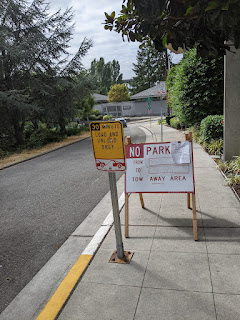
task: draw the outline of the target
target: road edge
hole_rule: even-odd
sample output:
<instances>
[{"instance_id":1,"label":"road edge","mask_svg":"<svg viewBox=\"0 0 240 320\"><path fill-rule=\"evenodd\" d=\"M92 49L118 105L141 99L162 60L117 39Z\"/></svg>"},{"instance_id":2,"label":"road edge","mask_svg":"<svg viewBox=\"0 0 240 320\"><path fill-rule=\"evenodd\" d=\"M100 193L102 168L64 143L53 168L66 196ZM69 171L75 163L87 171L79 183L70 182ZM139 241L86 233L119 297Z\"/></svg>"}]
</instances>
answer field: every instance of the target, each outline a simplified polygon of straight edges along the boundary
<instances>
[{"instance_id":1,"label":"road edge","mask_svg":"<svg viewBox=\"0 0 240 320\"><path fill-rule=\"evenodd\" d=\"M34 156L29 157L25 159L17 161L17 162L7 165L1 168L0 167L0 171L11 167L24 162L37 158L50 153L61 149L63 148L74 144L87 139L90 138L90 135L88 136L75 141L71 142L59 147L55 148L52 149L41 153Z\"/></svg>"}]
</instances>

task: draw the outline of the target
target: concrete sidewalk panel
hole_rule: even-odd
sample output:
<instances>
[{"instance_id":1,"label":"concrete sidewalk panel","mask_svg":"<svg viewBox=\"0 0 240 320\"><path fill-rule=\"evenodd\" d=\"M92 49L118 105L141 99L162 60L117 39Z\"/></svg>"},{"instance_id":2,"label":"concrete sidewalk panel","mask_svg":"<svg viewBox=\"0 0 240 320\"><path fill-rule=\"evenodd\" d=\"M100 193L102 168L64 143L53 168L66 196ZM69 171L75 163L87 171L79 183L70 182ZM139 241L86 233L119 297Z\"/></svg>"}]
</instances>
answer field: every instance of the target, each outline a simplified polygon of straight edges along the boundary
<instances>
[{"instance_id":1,"label":"concrete sidewalk panel","mask_svg":"<svg viewBox=\"0 0 240 320\"><path fill-rule=\"evenodd\" d=\"M141 293L139 302L136 314L134 320L145 320L149 319L154 320L160 320L158 319L169 320L216 320L213 298L212 294L210 293L189 292L183 291L166 290L143 288Z\"/></svg>"},{"instance_id":2,"label":"concrete sidewalk panel","mask_svg":"<svg viewBox=\"0 0 240 320\"><path fill-rule=\"evenodd\" d=\"M217 191L217 187L216 190L211 190L208 192L202 192L198 193L198 197L201 209L202 210L204 211L208 209L208 208L217 207L230 208L228 207L239 208L240 211L240 204L238 200L230 189L226 189L223 193L223 191Z\"/></svg>"},{"instance_id":3,"label":"concrete sidewalk panel","mask_svg":"<svg viewBox=\"0 0 240 320\"><path fill-rule=\"evenodd\" d=\"M192 252L207 253L204 232L202 228L198 228L198 241L193 241L193 232L192 228L186 227L171 228L169 227L157 227L152 246L152 251L163 251L168 252L166 251L179 252Z\"/></svg>"},{"instance_id":4,"label":"concrete sidewalk panel","mask_svg":"<svg viewBox=\"0 0 240 320\"><path fill-rule=\"evenodd\" d=\"M240 255L235 255L213 254L209 254L209 259L213 288L213 292L216 293L240 294Z\"/></svg>"},{"instance_id":5,"label":"concrete sidewalk panel","mask_svg":"<svg viewBox=\"0 0 240 320\"><path fill-rule=\"evenodd\" d=\"M223 178L220 172L217 168L204 168L196 167L194 170L195 179L198 180L203 180L206 182L210 180L214 180L218 182L222 182L223 180Z\"/></svg>"},{"instance_id":6,"label":"concrete sidewalk panel","mask_svg":"<svg viewBox=\"0 0 240 320\"><path fill-rule=\"evenodd\" d=\"M130 226L129 229L129 238L125 238L124 235L124 227L122 227L122 232L124 248L126 248L131 251L135 250L146 251L150 251L152 244L155 231L156 228L152 226L133 226L135 227ZM115 250L116 246L115 232L114 227L109 233L102 246L103 249L110 249Z\"/></svg>"},{"instance_id":7,"label":"concrete sidewalk panel","mask_svg":"<svg viewBox=\"0 0 240 320\"><path fill-rule=\"evenodd\" d=\"M209 155L205 152L203 150L194 148L193 152L194 166L196 168L216 168L216 165Z\"/></svg>"},{"instance_id":8,"label":"concrete sidewalk panel","mask_svg":"<svg viewBox=\"0 0 240 320\"><path fill-rule=\"evenodd\" d=\"M189 291L212 292L207 254L199 253L188 253L166 252L151 251L143 286L146 287L166 289L185 290Z\"/></svg>"},{"instance_id":9,"label":"concrete sidewalk panel","mask_svg":"<svg viewBox=\"0 0 240 320\"><path fill-rule=\"evenodd\" d=\"M205 231L206 238L207 242L206 241L208 252L209 253L230 254L239 254L240 256L240 228L206 228Z\"/></svg>"},{"instance_id":10,"label":"concrete sidewalk panel","mask_svg":"<svg viewBox=\"0 0 240 320\"><path fill-rule=\"evenodd\" d=\"M109 263L109 260L113 252L113 250L100 249L98 253L97 253L82 280L83 283L90 282L121 285L132 286L137 286L141 287L143 281L144 275L146 269L149 253L145 251L139 251L135 252L131 261L130 264ZM123 248L126 250L129 248Z\"/></svg>"},{"instance_id":11,"label":"concrete sidewalk panel","mask_svg":"<svg viewBox=\"0 0 240 320\"><path fill-rule=\"evenodd\" d=\"M187 207L187 194L185 193L164 193L162 199L161 204L161 208L164 205L170 206L168 205L174 205L183 207Z\"/></svg>"},{"instance_id":12,"label":"concrete sidewalk panel","mask_svg":"<svg viewBox=\"0 0 240 320\"><path fill-rule=\"evenodd\" d=\"M94 320L98 319L107 320L112 320L133 319L140 292L140 288L135 287L111 285L94 283L80 283L74 292L69 301L58 318L60 320L77 320L81 319L88 320Z\"/></svg>"},{"instance_id":13,"label":"concrete sidewalk panel","mask_svg":"<svg viewBox=\"0 0 240 320\"><path fill-rule=\"evenodd\" d=\"M195 184L196 190L199 194L209 192L207 191L215 193L218 192L224 192L229 189L230 189L231 193L232 191L226 184L224 180L223 180L220 182L215 183L217 182L214 180L207 180L207 182L203 180L197 180Z\"/></svg>"},{"instance_id":14,"label":"concrete sidewalk panel","mask_svg":"<svg viewBox=\"0 0 240 320\"><path fill-rule=\"evenodd\" d=\"M193 225L193 215L192 210L187 208L187 200L185 206L175 206L164 204L166 205L162 205L160 210L159 217L157 222L157 226L181 227L192 227ZM197 223L199 227L202 227L202 224L201 213L199 209L197 209Z\"/></svg>"},{"instance_id":15,"label":"concrete sidewalk panel","mask_svg":"<svg viewBox=\"0 0 240 320\"><path fill-rule=\"evenodd\" d=\"M218 294L214 294L217 318L219 320L239 320L240 318L240 295L234 295Z\"/></svg>"},{"instance_id":16,"label":"concrete sidewalk panel","mask_svg":"<svg viewBox=\"0 0 240 320\"><path fill-rule=\"evenodd\" d=\"M240 227L240 212L238 208L230 208L214 207L210 207L212 208L208 208L204 211L201 211L203 223L204 227L208 228L209 227Z\"/></svg>"},{"instance_id":17,"label":"concrete sidewalk panel","mask_svg":"<svg viewBox=\"0 0 240 320\"><path fill-rule=\"evenodd\" d=\"M131 195L129 199L129 225L151 225L155 226L157 223L162 196L162 194L143 194L143 198L145 207L144 210L141 206L140 200L139 198L139 194L131 194Z\"/></svg>"}]
</instances>

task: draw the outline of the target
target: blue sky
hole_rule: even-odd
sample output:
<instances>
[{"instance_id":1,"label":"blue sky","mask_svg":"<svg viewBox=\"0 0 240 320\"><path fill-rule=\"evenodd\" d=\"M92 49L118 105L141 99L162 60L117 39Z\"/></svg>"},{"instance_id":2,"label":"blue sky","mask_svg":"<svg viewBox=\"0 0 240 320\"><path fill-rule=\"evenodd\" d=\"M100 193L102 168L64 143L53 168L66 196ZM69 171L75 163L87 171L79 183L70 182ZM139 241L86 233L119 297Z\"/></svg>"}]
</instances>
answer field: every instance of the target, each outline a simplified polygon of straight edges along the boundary
<instances>
[{"instance_id":1,"label":"blue sky","mask_svg":"<svg viewBox=\"0 0 240 320\"><path fill-rule=\"evenodd\" d=\"M95 58L98 59L102 56L106 62L111 61L115 59L119 61L121 68L121 73L123 73L123 79L127 79L133 77L134 73L132 70L132 63L136 63L136 55L139 47L139 43L123 42L121 34L111 31L105 30L103 23L105 19L104 12L111 13L112 11L116 11L116 15L120 12L122 4L122 0L69 0L47 0L50 5L50 12L55 12L60 9L64 10L72 6L74 15L73 21L75 24L75 28L72 40L70 44L69 52L73 54L76 53L82 40L86 37L93 40L94 46L89 51L86 57L82 61L85 67L89 69L91 61ZM174 55L173 60L175 63L180 60L180 55Z\"/></svg>"}]
</instances>

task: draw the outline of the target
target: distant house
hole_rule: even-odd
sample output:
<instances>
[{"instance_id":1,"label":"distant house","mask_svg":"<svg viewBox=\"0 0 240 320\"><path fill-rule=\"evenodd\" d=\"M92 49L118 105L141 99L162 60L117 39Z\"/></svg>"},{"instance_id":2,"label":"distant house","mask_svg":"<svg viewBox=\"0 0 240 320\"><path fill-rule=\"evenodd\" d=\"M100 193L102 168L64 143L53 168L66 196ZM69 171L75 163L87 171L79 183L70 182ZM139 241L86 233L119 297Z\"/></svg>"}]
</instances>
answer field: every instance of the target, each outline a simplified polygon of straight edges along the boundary
<instances>
[{"instance_id":1,"label":"distant house","mask_svg":"<svg viewBox=\"0 0 240 320\"><path fill-rule=\"evenodd\" d=\"M110 114L114 117L125 116L145 116L150 114L155 115L161 115L161 111L165 116L167 113L166 98L167 94L165 86L165 81L162 81L155 86L138 93L130 97L130 101L112 103L108 103L107 99L108 97L103 95L97 94L93 95L97 104L93 107L98 110L103 114ZM147 98L152 98L151 105L151 109L149 112Z\"/></svg>"}]
</instances>

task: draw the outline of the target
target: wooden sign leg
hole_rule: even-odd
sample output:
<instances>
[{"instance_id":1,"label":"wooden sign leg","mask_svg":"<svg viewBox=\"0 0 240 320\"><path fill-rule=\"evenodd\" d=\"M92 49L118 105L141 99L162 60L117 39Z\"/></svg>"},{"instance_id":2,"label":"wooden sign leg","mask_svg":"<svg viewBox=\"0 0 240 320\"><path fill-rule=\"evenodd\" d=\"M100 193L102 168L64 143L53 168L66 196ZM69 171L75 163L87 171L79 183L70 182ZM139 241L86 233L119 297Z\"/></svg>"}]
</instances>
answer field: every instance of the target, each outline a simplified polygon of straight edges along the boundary
<instances>
[{"instance_id":1,"label":"wooden sign leg","mask_svg":"<svg viewBox=\"0 0 240 320\"><path fill-rule=\"evenodd\" d=\"M193 220L193 236L195 241L199 240L198 239L197 228L197 221L196 206L196 196L194 192L192 195L192 204Z\"/></svg>"},{"instance_id":2,"label":"wooden sign leg","mask_svg":"<svg viewBox=\"0 0 240 320\"><path fill-rule=\"evenodd\" d=\"M125 193L125 237L128 238L129 236L129 197L128 193ZM125 145L130 144L131 144L131 138L130 136L126 136L125 139ZM126 175L125 178L126 180Z\"/></svg>"},{"instance_id":3,"label":"wooden sign leg","mask_svg":"<svg viewBox=\"0 0 240 320\"><path fill-rule=\"evenodd\" d=\"M139 195L141 203L142 208L144 208L144 203L142 193L139 193Z\"/></svg>"},{"instance_id":4,"label":"wooden sign leg","mask_svg":"<svg viewBox=\"0 0 240 320\"><path fill-rule=\"evenodd\" d=\"M129 197L128 193L125 193L125 237L128 238L129 236L129 213L128 215L129 211Z\"/></svg>"},{"instance_id":5,"label":"wooden sign leg","mask_svg":"<svg viewBox=\"0 0 240 320\"><path fill-rule=\"evenodd\" d=\"M187 203L189 210L190 208L190 193L188 193L187 196Z\"/></svg>"}]
</instances>

